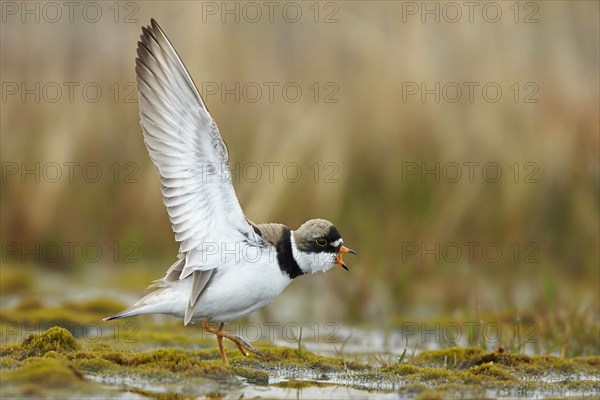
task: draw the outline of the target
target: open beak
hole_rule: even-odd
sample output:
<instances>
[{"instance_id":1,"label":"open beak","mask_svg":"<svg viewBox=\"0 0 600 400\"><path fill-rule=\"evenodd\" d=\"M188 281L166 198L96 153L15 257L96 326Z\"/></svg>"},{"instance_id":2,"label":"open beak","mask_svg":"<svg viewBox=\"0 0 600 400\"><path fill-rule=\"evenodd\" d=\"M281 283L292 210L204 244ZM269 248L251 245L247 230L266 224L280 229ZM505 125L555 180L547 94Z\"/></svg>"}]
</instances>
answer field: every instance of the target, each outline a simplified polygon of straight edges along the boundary
<instances>
[{"instance_id":1,"label":"open beak","mask_svg":"<svg viewBox=\"0 0 600 400\"><path fill-rule=\"evenodd\" d=\"M357 255L355 251L344 246L341 246L339 250L336 257L336 263L346 270L349 271L349 270L345 263L343 262L342 257L343 254L346 253Z\"/></svg>"}]
</instances>

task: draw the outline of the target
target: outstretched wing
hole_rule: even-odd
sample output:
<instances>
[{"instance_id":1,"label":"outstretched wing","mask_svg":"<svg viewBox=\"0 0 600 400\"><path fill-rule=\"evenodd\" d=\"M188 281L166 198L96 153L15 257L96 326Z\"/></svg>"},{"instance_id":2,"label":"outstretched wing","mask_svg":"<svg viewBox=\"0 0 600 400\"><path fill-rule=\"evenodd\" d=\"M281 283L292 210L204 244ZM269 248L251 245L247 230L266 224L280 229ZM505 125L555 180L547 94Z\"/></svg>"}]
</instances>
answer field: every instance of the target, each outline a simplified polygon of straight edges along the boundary
<instances>
[{"instance_id":1,"label":"outstretched wing","mask_svg":"<svg viewBox=\"0 0 600 400\"><path fill-rule=\"evenodd\" d=\"M164 200L176 239L180 244L179 259L168 272L164 280L183 279L193 274L194 286L189 304L192 309L221 257L215 255L215 244L220 249L228 243L246 243L260 245L262 241L244 216L232 184L228 161L228 153L215 122L209 113L184 65L164 33L155 21L151 19L151 25L144 28L137 50L136 69L141 120L145 142L151 158L159 172Z\"/></svg>"}]
</instances>

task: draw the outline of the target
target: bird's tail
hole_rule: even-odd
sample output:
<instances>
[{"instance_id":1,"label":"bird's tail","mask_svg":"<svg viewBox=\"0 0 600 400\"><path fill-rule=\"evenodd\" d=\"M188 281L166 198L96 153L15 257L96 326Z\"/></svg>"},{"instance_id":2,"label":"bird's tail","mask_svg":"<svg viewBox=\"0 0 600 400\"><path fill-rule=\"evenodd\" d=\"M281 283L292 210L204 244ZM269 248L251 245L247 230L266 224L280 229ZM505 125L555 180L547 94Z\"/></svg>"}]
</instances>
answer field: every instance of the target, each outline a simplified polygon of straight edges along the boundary
<instances>
[{"instance_id":1,"label":"bird's tail","mask_svg":"<svg viewBox=\"0 0 600 400\"><path fill-rule=\"evenodd\" d=\"M166 287L163 287L150 293L136 302L133 306L122 311L112 316L104 318L103 321L108 321L116 319L126 318L146 314L163 313L166 311L164 305L162 304L160 294L165 291Z\"/></svg>"},{"instance_id":2,"label":"bird's tail","mask_svg":"<svg viewBox=\"0 0 600 400\"><path fill-rule=\"evenodd\" d=\"M140 312L139 307L131 307L121 312L109 317L104 318L103 321L108 321L116 319L126 318L138 315L143 314L143 312Z\"/></svg>"}]
</instances>

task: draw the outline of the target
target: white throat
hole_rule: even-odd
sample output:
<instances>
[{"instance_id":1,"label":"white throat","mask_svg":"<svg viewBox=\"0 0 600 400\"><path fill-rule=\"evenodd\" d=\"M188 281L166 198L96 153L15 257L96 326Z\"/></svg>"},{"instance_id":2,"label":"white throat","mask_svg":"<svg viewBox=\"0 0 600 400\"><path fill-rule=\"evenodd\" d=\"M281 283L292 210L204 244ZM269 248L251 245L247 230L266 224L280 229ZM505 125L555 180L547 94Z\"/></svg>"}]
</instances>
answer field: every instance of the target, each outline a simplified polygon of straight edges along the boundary
<instances>
[{"instance_id":1,"label":"white throat","mask_svg":"<svg viewBox=\"0 0 600 400\"><path fill-rule=\"evenodd\" d=\"M292 250L292 255L302 271L306 274L313 274L319 272L324 272L332 268L335 264L336 255L333 253L324 252L316 253L309 253L298 249L295 243L294 232L290 230L290 238Z\"/></svg>"}]
</instances>

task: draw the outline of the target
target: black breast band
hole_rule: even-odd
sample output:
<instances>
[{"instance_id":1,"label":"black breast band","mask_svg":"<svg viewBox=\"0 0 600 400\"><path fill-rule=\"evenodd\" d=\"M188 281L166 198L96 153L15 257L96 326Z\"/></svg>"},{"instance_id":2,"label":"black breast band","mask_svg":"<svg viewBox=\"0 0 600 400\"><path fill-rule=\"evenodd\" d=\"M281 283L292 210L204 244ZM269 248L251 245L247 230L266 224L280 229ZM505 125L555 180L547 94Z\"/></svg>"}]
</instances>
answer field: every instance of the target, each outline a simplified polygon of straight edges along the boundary
<instances>
[{"instance_id":1,"label":"black breast band","mask_svg":"<svg viewBox=\"0 0 600 400\"><path fill-rule=\"evenodd\" d=\"M303 274L303 272L293 256L291 241L291 230L286 227L283 232L281 239L277 244L276 248L277 256L277 260L280 268L282 272L286 274L292 279L293 279Z\"/></svg>"}]
</instances>

